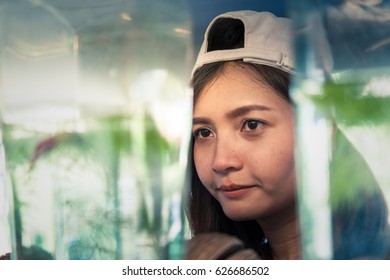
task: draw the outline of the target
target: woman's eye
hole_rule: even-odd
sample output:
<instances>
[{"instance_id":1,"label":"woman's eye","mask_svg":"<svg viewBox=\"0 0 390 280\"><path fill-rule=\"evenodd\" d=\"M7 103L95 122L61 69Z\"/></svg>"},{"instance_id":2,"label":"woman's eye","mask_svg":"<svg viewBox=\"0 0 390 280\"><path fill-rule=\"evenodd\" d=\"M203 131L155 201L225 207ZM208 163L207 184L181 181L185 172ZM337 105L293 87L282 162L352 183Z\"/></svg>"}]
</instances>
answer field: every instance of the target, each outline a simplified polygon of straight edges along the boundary
<instances>
[{"instance_id":1,"label":"woman's eye","mask_svg":"<svg viewBox=\"0 0 390 280\"><path fill-rule=\"evenodd\" d=\"M199 129L195 131L194 135L195 137L206 138L211 136L212 134L212 132L208 129Z\"/></svg>"},{"instance_id":2,"label":"woman's eye","mask_svg":"<svg viewBox=\"0 0 390 280\"><path fill-rule=\"evenodd\" d=\"M256 130L257 129L263 125L264 123L260 121L256 120L248 120L246 121L245 121L243 126L243 130L250 131Z\"/></svg>"}]
</instances>

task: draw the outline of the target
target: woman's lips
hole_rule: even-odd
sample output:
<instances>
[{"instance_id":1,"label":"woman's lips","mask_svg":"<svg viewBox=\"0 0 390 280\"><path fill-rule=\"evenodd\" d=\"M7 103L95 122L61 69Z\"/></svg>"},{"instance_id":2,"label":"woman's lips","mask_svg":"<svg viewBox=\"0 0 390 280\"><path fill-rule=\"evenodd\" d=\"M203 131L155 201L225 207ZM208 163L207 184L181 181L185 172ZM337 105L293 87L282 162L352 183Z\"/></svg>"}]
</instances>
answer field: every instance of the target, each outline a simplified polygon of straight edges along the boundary
<instances>
[{"instance_id":1,"label":"woman's lips","mask_svg":"<svg viewBox=\"0 0 390 280\"><path fill-rule=\"evenodd\" d=\"M254 186L243 186L231 185L229 186L222 186L218 189L225 197L233 199L233 198L237 198L241 197L250 191Z\"/></svg>"}]
</instances>

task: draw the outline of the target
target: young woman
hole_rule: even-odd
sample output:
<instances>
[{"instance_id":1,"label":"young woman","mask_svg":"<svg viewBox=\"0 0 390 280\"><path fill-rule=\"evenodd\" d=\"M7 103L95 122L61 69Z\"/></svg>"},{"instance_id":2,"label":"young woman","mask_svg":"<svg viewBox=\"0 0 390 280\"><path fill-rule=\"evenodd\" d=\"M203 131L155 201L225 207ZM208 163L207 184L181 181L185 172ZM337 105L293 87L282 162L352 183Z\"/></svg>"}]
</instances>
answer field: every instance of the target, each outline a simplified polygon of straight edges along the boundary
<instances>
[{"instance_id":1,"label":"young woman","mask_svg":"<svg viewBox=\"0 0 390 280\"><path fill-rule=\"evenodd\" d=\"M193 72L194 103L193 118L193 180L190 201L190 224L194 235L207 232L221 232L236 236L244 242L246 246L253 249L264 259L300 259L300 239L295 194L294 135L294 115L288 94L289 78L294 68L291 47L291 24L288 19L276 17L268 12L239 11L223 14L214 19L209 26Z\"/></svg>"},{"instance_id":2,"label":"young woman","mask_svg":"<svg viewBox=\"0 0 390 280\"><path fill-rule=\"evenodd\" d=\"M243 249L235 240L230 240L231 246L225 246L226 234L242 240L245 247L254 250L261 259L301 259L301 240L296 202L296 184L294 158L294 111L288 95L289 80L294 68L290 21L265 12L238 11L220 15L211 22L205 34L205 38L193 71L194 104L193 113L193 161L189 216L191 229L195 237L191 242L190 250L201 247L196 245L196 240L212 240L216 250L208 249L216 259L228 258ZM335 147L330 164L332 221L333 259L381 259L390 257L390 249L387 205L380 188L365 161L340 130L335 127ZM341 191L353 195L353 197L337 196ZM222 252L216 248L227 248ZM190 252L188 256L195 256L194 252ZM201 258L208 258L202 253Z\"/></svg>"}]
</instances>

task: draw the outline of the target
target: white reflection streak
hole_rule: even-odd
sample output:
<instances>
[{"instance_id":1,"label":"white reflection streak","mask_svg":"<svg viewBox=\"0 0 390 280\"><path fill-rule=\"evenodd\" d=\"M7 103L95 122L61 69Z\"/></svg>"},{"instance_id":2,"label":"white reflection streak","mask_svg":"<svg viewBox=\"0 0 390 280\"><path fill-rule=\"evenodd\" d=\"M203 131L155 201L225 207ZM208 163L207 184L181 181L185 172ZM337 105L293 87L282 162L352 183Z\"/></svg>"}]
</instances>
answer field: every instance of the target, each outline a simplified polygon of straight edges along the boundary
<instances>
[{"instance_id":1,"label":"white reflection streak","mask_svg":"<svg viewBox=\"0 0 390 280\"><path fill-rule=\"evenodd\" d=\"M132 20L131 16L127 13L124 12L120 14L120 16L123 20L127 21L131 21Z\"/></svg>"},{"instance_id":2,"label":"white reflection streak","mask_svg":"<svg viewBox=\"0 0 390 280\"><path fill-rule=\"evenodd\" d=\"M142 104L148 106L144 109L150 112L160 134L169 141L176 142L180 142L190 133L191 113L191 101L186 92L186 88L183 81L180 80L171 74L165 69L155 69L141 74L131 89L135 94L136 100L140 106Z\"/></svg>"},{"instance_id":3,"label":"white reflection streak","mask_svg":"<svg viewBox=\"0 0 390 280\"><path fill-rule=\"evenodd\" d=\"M187 29L181 28L177 27L179 28L175 28L174 31L174 32L187 35L192 33L191 32L191 31Z\"/></svg>"},{"instance_id":4,"label":"white reflection streak","mask_svg":"<svg viewBox=\"0 0 390 280\"><path fill-rule=\"evenodd\" d=\"M390 96L390 76L386 76L384 77L376 77L372 78L369 82L364 88L363 92L363 96L385 97L386 97Z\"/></svg>"},{"instance_id":5,"label":"white reflection streak","mask_svg":"<svg viewBox=\"0 0 390 280\"><path fill-rule=\"evenodd\" d=\"M329 129L326 121L316 117L315 107L308 105L303 105L301 113L303 131L300 132L301 148L305 150L302 154L302 159L301 173L303 177L301 189L304 204L309 212L304 212L305 217L310 220L311 229L310 244L307 244L311 255L320 259L330 259L332 255L331 224L331 217L329 205L329 170L328 166L330 141L328 133Z\"/></svg>"}]
</instances>

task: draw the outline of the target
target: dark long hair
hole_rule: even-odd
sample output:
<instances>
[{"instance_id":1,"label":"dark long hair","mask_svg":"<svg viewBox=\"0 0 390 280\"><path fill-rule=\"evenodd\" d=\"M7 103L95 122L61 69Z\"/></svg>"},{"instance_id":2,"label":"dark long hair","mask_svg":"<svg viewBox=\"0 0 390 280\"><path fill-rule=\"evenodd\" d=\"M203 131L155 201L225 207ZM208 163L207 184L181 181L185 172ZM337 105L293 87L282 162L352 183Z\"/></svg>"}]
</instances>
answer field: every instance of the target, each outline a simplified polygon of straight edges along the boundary
<instances>
[{"instance_id":1,"label":"dark long hair","mask_svg":"<svg viewBox=\"0 0 390 280\"><path fill-rule=\"evenodd\" d=\"M191 230L193 235L209 232L221 232L236 236L242 240L248 248L252 248L264 259L272 259L271 249L265 239L264 234L260 226L255 220L245 221L233 221L225 215L220 204L207 190L201 182L195 168L194 162L192 160L192 181L189 202L189 217ZM234 61L210 63L203 66L196 71L192 80L194 91L194 107L200 94L204 88L219 75L221 75L228 65L234 64L240 67L249 74L255 81L270 86L281 96L288 101L290 101L288 94L289 80L289 74L281 70L269 66L256 64L246 63L241 60L234 60ZM244 26L240 20L228 18L223 18L216 21L209 33L208 43L208 51L240 48L244 46Z\"/></svg>"}]
</instances>

